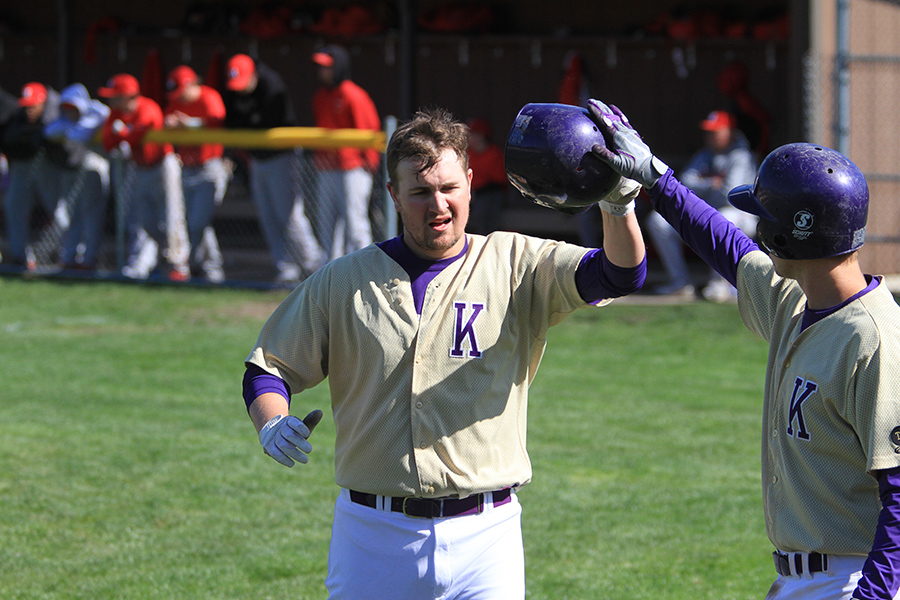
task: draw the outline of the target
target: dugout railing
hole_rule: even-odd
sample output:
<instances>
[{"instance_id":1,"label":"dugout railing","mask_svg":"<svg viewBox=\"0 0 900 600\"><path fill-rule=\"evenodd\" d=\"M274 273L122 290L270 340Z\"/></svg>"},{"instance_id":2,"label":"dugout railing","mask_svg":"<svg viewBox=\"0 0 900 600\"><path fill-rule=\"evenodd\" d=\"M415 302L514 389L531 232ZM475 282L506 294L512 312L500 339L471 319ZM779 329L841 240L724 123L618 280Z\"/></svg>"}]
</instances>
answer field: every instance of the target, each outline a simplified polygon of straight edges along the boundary
<instances>
[{"instance_id":1,"label":"dugout railing","mask_svg":"<svg viewBox=\"0 0 900 600\"><path fill-rule=\"evenodd\" d=\"M382 131L289 127L261 130L162 129L149 132L145 140L171 143L176 146L209 143L223 144L230 177L223 201L214 209L212 227L224 260L225 281L221 285L253 287L279 287L276 269L260 229L257 210L250 191L247 149L288 149L292 154L294 193L303 199L307 216L318 234L320 205L315 201L320 175L313 161L316 150L346 147L376 149L382 157L379 166L374 173L368 215L374 242L397 235L397 218L385 184L387 180L384 157L385 144L397 121L389 116ZM105 279L129 279L123 272L135 233L132 229L133 166L125 156L114 152L103 155L110 161L110 192L106 202L101 251L95 268L85 272L63 269L59 259L61 241L68 225L75 190L60 189L55 210L34 198L29 226L28 264L26 268L10 265L7 260L0 264L0 272ZM0 210L0 255L6 252L7 225ZM137 280L166 281L163 271L155 271ZM6 195L8 179L4 176L0 194ZM210 283L202 278L192 278L193 283Z\"/></svg>"}]
</instances>

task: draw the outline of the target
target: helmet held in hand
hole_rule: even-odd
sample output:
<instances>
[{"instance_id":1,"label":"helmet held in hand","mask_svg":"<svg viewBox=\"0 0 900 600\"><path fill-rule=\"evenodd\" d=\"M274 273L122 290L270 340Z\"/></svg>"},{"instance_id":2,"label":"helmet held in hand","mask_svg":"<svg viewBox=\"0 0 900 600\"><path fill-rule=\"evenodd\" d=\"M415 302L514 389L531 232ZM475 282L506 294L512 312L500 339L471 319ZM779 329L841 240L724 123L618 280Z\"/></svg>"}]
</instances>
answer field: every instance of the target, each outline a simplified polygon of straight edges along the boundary
<instances>
[{"instance_id":1,"label":"helmet held in hand","mask_svg":"<svg viewBox=\"0 0 900 600\"><path fill-rule=\"evenodd\" d=\"M508 179L525 197L538 204L570 214L582 212L608 195L620 182L621 176L591 153L596 144L606 145L602 134L592 119L587 109L571 105L548 103L531 103L525 105L518 114L509 133L505 150L505 165Z\"/></svg>"}]
</instances>

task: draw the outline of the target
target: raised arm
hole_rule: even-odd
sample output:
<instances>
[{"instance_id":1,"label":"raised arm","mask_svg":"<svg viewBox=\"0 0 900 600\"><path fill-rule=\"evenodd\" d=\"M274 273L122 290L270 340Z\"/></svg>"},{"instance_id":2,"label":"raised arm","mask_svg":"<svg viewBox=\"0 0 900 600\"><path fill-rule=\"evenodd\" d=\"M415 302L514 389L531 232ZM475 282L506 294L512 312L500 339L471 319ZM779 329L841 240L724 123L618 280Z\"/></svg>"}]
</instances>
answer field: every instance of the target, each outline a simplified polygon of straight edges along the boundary
<instances>
[{"instance_id":1,"label":"raised arm","mask_svg":"<svg viewBox=\"0 0 900 600\"><path fill-rule=\"evenodd\" d=\"M637 267L645 260L645 246L638 221L633 210L623 217L618 217L602 209L603 243L603 248L607 257L612 264L618 267Z\"/></svg>"},{"instance_id":2,"label":"raised arm","mask_svg":"<svg viewBox=\"0 0 900 600\"><path fill-rule=\"evenodd\" d=\"M742 231L678 181L669 167L653 154L651 150L621 111L615 107L610 107L597 100L589 100L589 106L592 116L602 130L607 141L607 146L597 145L594 149L594 154L623 176L635 180L650 192L654 207L675 229L686 243L706 262L732 284L736 283L737 266L743 256L757 247Z\"/></svg>"}]
</instances>

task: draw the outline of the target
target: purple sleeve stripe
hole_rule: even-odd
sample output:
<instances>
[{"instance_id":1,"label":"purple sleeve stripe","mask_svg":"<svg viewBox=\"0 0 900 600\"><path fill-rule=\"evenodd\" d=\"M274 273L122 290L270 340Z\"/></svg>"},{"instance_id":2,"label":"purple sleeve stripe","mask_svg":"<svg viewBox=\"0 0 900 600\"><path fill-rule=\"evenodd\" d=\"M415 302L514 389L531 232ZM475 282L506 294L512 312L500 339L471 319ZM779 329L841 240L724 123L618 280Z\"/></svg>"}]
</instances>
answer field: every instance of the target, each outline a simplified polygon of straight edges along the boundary
<instances>
[{"instance_id":1,"label":"purple sleeve stripe","mask_svg":"<svg viewBox=\"0 0 900 600\"><path fill-rule=\"evenodd\" d=\"M620 267L610 262L602 249L594 249L585 254L580 263L575 275L576 286L580 295L585 302L595 304L605 299L624 296L635 292L641 288L646 278L647 272L647 266L646 255L642 262L635 267Z\"/></svg>"},{"instance_id":2,"label":"purple sleeve stripe","mask_svg":"<svg viewBox=\"0 0 900 600\"><path fill-rule=\"evenodd\" d=\"M876 530L872 549L862 569L862 576L852 597L866 600L893 599L900 589L900 467L878 472L877 475L882 506Z\"/></svg>"},{"instance_id":3,"label":"purple sleeve stripe","mask_svg":"<svg viewBox=\"0 0 900 600\"><path fill-rule=\"evenodd\" d=\"M733 285L736 285L737 266L744 255L759 247L737 227L715 209L698 197L674 177L670 169L651 190L651 197L654 207L675 229L689 247L709 265Z\"/></svg>"},{"instance_id":4,"label":"purple sleeve stripe","mask_svg":"<svg viewBox=\"0 0 900 600\"><path fill-rule=\"evenodd\" d=\"M243 397L248 410L253 401L263 393L272 392L282 395L290 404L291 395L289 387L284 380L265 371L256 365L250 364L246 364L246 368L243 380Z\"/></svg>"}]
</instances>

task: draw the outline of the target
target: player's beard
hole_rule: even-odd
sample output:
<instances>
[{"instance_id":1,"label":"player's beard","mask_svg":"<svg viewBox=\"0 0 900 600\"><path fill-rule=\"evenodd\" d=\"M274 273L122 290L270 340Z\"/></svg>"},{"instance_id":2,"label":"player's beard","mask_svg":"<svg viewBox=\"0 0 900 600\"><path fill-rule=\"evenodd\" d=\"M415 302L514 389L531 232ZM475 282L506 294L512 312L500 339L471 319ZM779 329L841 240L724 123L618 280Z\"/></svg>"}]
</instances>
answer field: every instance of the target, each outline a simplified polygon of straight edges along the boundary
<instances>
[{"instance_id":1,"label":"player's beard","mask_svg":"<svg viewBox=\"0 0 900 600\"><path fill-rule=\"evenodd\" d=\"M411 227L405 220L404 230L405 234L416 247L431 253L442 253L454 247L465 234L465 229L468 215L464 215L464 219L460 220L460 215L454 213L452 217L451 228L437 236L428 235L432 232L426 222L419 227ZM401 221L404 216L401 212Z\"/></svg>"}]
</instances>

